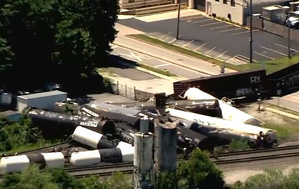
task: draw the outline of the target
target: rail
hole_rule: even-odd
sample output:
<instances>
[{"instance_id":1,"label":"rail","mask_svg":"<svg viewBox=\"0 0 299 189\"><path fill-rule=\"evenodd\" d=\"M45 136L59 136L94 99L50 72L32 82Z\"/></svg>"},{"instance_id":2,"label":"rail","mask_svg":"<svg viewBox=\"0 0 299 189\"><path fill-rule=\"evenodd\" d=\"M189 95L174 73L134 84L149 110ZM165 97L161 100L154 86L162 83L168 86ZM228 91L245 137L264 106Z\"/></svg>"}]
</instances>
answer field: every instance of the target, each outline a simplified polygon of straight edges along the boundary
<instances>
[{"instance_id":1,"label":"rail","mask_svg":"<svg viewBox=\"0 0 299 189\"><path fill-rule=\"evenodd\" d=\"M21 155L33 153L41 153L50 152L50 150L54 150L56 148L68 148L72 146L71 144L67 142L65 142L55 145L53 145L37 149L31 150L26 151L18 152L18 155Z\"/></svg>"},{"instance_id":2,"label":"rail","mask_svg":"<svg viewBox=\"0 0 299 189\"><path fill-rule=\"evenodd\" d=\"M236 152L224 154L211 158L210 159L221 169L222 166L228 167L234 164L238 163L259 162L257 161L273 160L286 158L299 157L299 145L295 145L293 146L281 147L273 149L257 150L252 150L241 152ZM65 168L65 170L76 177L81 177L91 175L109 176L116 172L120 172L124 173L129 174L133 173L134 168L132 163L125 162L121 163L102 163L98 165L81 167L69 167ZM184 159L183 157L179 155L178 160ZM2 178L1 174L0 178Z\"/></svg>"}]
</instances>

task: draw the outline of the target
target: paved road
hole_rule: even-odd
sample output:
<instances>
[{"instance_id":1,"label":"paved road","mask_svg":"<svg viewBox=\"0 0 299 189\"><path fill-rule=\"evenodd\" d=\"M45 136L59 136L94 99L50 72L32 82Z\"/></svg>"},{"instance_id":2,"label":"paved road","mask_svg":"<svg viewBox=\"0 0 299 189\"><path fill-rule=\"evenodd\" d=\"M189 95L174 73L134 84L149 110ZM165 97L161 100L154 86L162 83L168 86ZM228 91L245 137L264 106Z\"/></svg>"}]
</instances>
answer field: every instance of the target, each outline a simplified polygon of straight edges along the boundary
<instances>
[{"instance_id":1,"label":"paved road","mask_svg":"<svg viewBox=\"0 0 299 189\"><path fill-rule=\"evenodd\" d=\"M166 69L175 74L186 78L196 78L204 76L206 76L206 74L204 74L191 70L184 68L181 67L166 61L141 53L137 52L133 50L122 47L115 45L114 44L112 54L134 62L138 62L147 65L160 69ZM123 73L118 73L122 75L123 77ZM133 74L135 73L130 73Z\"/></svg>"},{"instance_id":2,"label":"paved road","mask_svg":"<svg viewBox=\"0 0 299 189\"><path fill-rule=\"evenodd\" d=\"M118 37L114 43L124 45L132 49L120 48L121 47L114 48L114 52L121 53L127 53L132 52L136 54L138 52L143 52L141 57L146 55L152 59L143 59L142 63L150 65L155 65L157 66L156 62L159 62L158 66L165 63L174 64L171 62L176 62L176 66L168 68L170 72L174 72L181 76L184 75L188 77L186 78L191 78L191 71L179 66L180 63L185 66L190 67L199 71L209 72L211 76L219 73L219 66L211 66L211 64L201 60L196 59L169 51L161 48L157 47L144 43L122 36L118 36ZM280 98L279 105L280 106L299 111L298 110L299 104L299 93L293 93L293 94ZM273 99L268 102L278 106L277 100ZM200 73L198 77L206 75ZM162 61L158 59L167 60L160 62ZM196 75L192 75L196 78L197 72ZM157 58L151 57L152 55Z\"/></svg>"},{"instance_id":3,"label":"paved road","mask_svg":"<svg viewBox=\"0 0 299 189\"><path fill-rule=\"evenodd\" d=\"M203 60L197 59L180 54L158 47L155 47L151 45L131 39L124 36L119 35L113 44L120 46L124 46L136 52L141 52L139 53L146 54L152 57L153 60L154 61L147 60L147 64L156 66L165 64L169 64L167 68L170 72L174 70L174 73L182 76L186 75L190 78L190 69L198 73L198 76L193 73L192 78L207 75L215 75L220 73L220 67L212 64ZM183 73L187 70L183 68L183 67L189 68L188 72L187 74ZM226 69L226 72L235 72L232 70ZM180 65L178 66L169 66L171 65ZM160 62L157 64L154 62ZM158 57L154 59L153 57ZM162 59L163 61L158 61ZM119 52L122 53L124 52Z\"/></svg>"},{"instance_id":4,"label":"paved road","mask_svg":"<svg viewBox=\"0 0 299 189\"><path fill-rule=\"evenodd\" d=\"M153 22L146 22L134 18L122 20L119 21L119 23L139 30L169 42L175 43L181 46L184 46L210 56L235 64L243 64L249 60L249 30L244 28L237 27L233 25L227 24L198 14L198 15L189 16L181 18L180 37L179 41L175 41L177 23L177 19L160 20ZM253 35L253 58L255 61L270 60L281 57L287 56L287 39L258 30L254 30ZM299 53L299 43L292 42L292 48L295 53Z\"/></svg>"}]
</instances>

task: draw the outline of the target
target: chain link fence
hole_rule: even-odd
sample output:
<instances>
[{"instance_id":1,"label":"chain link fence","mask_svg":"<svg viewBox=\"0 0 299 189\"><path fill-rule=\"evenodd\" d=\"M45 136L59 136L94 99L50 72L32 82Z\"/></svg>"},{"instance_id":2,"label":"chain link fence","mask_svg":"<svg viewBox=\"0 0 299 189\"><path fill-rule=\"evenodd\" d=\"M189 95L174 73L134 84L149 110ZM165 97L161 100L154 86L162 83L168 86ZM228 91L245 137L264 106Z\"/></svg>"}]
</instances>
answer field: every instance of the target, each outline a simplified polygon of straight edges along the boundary
<instances>
[{"instance_id":1,"label":"chain link fence","mask_svg":"<svg viewBox=\"0 0 299 189\"><path fill-rule=\"evenodd\" d=\"M132 86L125 84L121 83L118 81L110 79L112 90L114 94L120 95L125 97L131 99L138 101L146 101L152 97L155 96L153 95L155 94L140 90L139 90L135 87L137 86Z\"/></svg>"}]
</instances>

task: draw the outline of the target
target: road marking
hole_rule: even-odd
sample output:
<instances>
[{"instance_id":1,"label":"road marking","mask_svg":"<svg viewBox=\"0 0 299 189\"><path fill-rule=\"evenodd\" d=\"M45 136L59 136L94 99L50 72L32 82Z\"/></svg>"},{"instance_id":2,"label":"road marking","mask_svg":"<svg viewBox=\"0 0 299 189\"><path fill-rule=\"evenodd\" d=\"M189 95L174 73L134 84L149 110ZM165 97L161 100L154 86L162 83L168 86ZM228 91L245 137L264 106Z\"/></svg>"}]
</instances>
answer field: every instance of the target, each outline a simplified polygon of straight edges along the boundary
<instances>
[{"instance_id":1,"label":"road marking","mask_svg":"<svg viewBox=\"0 0 299 189\"><path fill-rule=\"evenodd\" d=\"M203 27L207 26L219 24L223 24L220 22L215 22L213 23L205 24L201 25L199 25Z\"/></svg>"},{"instance_id":2,"label":"road marking","mask_svg":"<svg viewBox=\"0 0 299 189\"><path fill-rule=\"evenodd\" d=\"M261 48L271 51L275 53L280 54L284 56L287 56L287 54L274 50L263 46L260 46Z\"/></svg>"},{"instance_id":3,"label":"road marking","mask_svg":"<svg viewBox=\"0 0 299 189\"><path fill-rule=\"evenodd\" d=\"M205 19L207 20L202 20L191 22L194 23L199 23L209 21L211 21L211 19Z\"/></svg>"},{"instance_id":4,"label":"road marking","mask_svg":"<svg viewBox=\"0 0 299 189\"><path fill-rule=\"evenodd\" d=\"M237 30L244 29L242 28L233 28L235 29L231 29L219 31L219 33L223 33Z\"/></svg>"},{"instance_id":5,"label":"road marking","mask_svg":"<svg viewBox=\"0 0 299 189\"><path fill-rule=\"evenodd\" d=\"M231 36L238 35L246 33L247 33L251 32L247 30L247 31L235 33L228 35Z\"/></svg>"},{"instance_id":6,"label":"road marking","mask_svg":"<svg viewBox=\"0 0 299 189\"><path fill-rule=\"evenodd\" d=\"M217 59L222 56L226 53L228 52L226 51L225 51L216 57L214 58Z\"/></svg>"},{"instance_id":7,"label":"road marking","mask_svg":"<svg viewBox=\"0 0 299 189\"><path fill-rule=\"evenodd\" d=\"M287 49L289 48L285 46L277 43L274 44L283 48ZM299 53L299 50L298 50L291 48L292 51L297 52Z\"/></svg>"},{"instance_id":8,"label":"road marking","mask_svg":"<svg viewBox=\"0 0 299 189\"><path fill-rule=\"evenodd\" d=\"M213 48L204 54L206 55L211 52L215 49L217 48L215 47Z\"/></svg>"},{"instance_id":9,"label":"road marking","mask_svg":"<svg viewBox=\"0 0 299 189\"><path fill-rule=\"evenodd\" d=\"M155 66L154 67L156 68L166 66L172 65L169 63L165 63L167 64L163 64Z\"/></svg>"},{"instance_id":10,"label":"road marking","mask_svg":"<svg viewBox=\"0 0 299 189\"><path fill-rule=\"evenodd\" d=\"M192 19L195 19L203 17L202 15L197 15L195 16L190 16L182 17L181 20L186 20L184 21L188 20L191 20L192 22Z\"/></svg>"},{"instance_id":11,"label":"road marking","mask_svg":"<svg viewBox=\"0 0 299 189\"><path fill-rule=\"evenodd\" d=\"M275 59L266 55L259 53L258 53L254 51L252 52L254 53L261 56L265 57L272 60L276 60Z\"/></svg>"},{"instance_id":12,"label":"road marking","mask_svg":"<svg viewBox=\"0 0 299 189\"><path fill-rule=\"evenodd\" d=\"M177 39L175 37L174 39L168 42L168 43L172 43L176 41Z\"/></svg>"},{"instance_id":13,"label":"road marking","mask_svg":"<svg viewBox=\"0 0 299 189\"><path fill-rule=\"evenodd\" d=\"M160 38L163 39L165 38L173 32L170 32L165 35Z\"/></svg>"},{"instance_id":14,"label":"road marking","mask_svg":"<svg viewBox=\"0 0 299 189\"><path fill-rule=\"evenodd\" d=\"M196 51L198 50L205 45L207 44L205 43L195 49L193 50Z\"/></svg>"},{"instance_id":15,"label":"road marking","mask_svg":"<svg viewBox=\"0 0 299 189\"><path fill-rule=\"evenodd\" d=\"M189 42L182 46L185 47L189 45L193 42L195 41L193 40Z\"/></svg>"},{"instance_id":16,"label":"road marking","mask_svg":"<svg viewBox=\"0 0 299 189\"><path fill-rule=\"evenodd\" d=\"M231 25L224 25L226 26L222 26L210 28L210 30L212 30L221 28L230 27L234 27Z\"/></svg>"}]
</instances>

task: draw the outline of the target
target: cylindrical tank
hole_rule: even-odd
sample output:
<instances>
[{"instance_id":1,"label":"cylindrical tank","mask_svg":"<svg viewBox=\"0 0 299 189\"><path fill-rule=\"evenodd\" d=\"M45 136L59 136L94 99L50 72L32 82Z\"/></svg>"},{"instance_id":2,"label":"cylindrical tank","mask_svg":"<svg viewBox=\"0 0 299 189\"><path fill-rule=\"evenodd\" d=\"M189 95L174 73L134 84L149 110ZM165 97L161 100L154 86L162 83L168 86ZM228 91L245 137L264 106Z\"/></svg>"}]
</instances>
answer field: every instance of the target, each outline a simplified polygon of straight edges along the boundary
<instances>
[{"instance_id":1,"label":"cylindrical tank","mask_svg":"<svg viewBox=\"0 0 299 189\"><path fill-rule=\"evenodd\" d=\"M121 128L116 128L115 138L116 136L116 138L129 144L134 144L134 137L129 133L131 132L127 132L125 129Z\"/></svg>"},{"instance_id":2,"label":"cylindrical tank","mask_svg":"<svg viewBox=\"0 0 299 189\"><path fill-rule=\"evenodd\" d=\"M178 118L186 119L190 121L196 122L200 126L204 126L206 130L207 129L216 128L215 134L216 133L221 137L230 137L235 140L242 138L250 140L248 141L254 140L256 139L260 132L262 132L266 135L265 139L267 143L272 144L277 142L277 138L275 133L273 130L266 128L256 126L242 123L233 121L230 121L218 118L187 112L167 108L166 111L170 113L171 116ZM213 133L212 130L208 133ZM195 130L198 132L198 129Z\"/></svg>"},{"instance_id":3,"label":"cylindrical tank","mask_svg":"<svg viewBox=\"0 0 299 189\"><path fill-rule=\"evenodd\" d=\"M247 124L260 126L261 125L264 123L260 120L232 106L222 101L219 101L219 104L222 111L222 115L224 119L231 121L234 121ZM216 99L216 98L209 94L202 91L197 88L190 88L185 92L184 97L185 98L186 98L189 100L211 99Z\"/></svg>"},{"instance_id":4,"label":"cylindrical tank","mask_svg":"<svg viewBox=\"0 0 299 189\"><path fill-rule=\"evenodd\" d=\"M27 168L30 164L35 163L40 165L40 168L49 167L53 168L57 168L64 167L65 161L64 155L60 152L57 152L53 153L43 153L39 154L39 153L34 154L20 155L16 156L2 157L0 161L0 169L2 174L8 173L19 172L20 172Z\"/></svg>"},{"instance_id":5,"label":"cylindrical tank","mask_svg":"<svg viewBox=\"0 0 299 189\"><path fill-rule=\"evenodd\" d=\"M137 133L135 133L134 142L135 153L134 154L134 166L136 166L139 170L142 173L146 173L150 171L152 169L153 163L152 156L153 158L153 135L149 134Z\"/></svg>"},{"instance_id":6,"label":"cylindrical tank","mask_svg":"<svg viewBox=\"0 0 299 189\"><path fill-rule=\"evenodd\" d=\"M21 155L19 156L2 157L1 159L0 166L0 170L1 174L9 173L20 172L24 170L29 167L30 163L30 161L26 155Z\"/></svg>"},{"instance_id":7,"label":"cylindrical tank","mask_svg":"<svg viewBox=\"0 0 299 189\"><path fill-rule=\"evenodd\" d=\"M135 116L125 115L118 113L109 112L105 111L98 110L89 106L85 105L83 105L78 109L78 113L81 115L93 117L101 117L115 122L116 123L125 123L129 125L133 128L137 129L138 128L139 120L140 118Z\"/></svg>"},{"instance_id":8,"label":"cylindrical tank","mask_svg":"<svg viewBox=\"0 0 299 189\"><path fill-rule=\"evenodd\" d=\"M111 148L115 148L117 144L113 142L108 140L101 134L85 128L80 126L78 126L75 130L72 136L72 140L73 140L87 146L91 147L95 149Z\"/></svg>"},{"instance_id":9,"label":"cylindrical tank","mask_svg":"<svg viewBox=\"0 0 299 189\"><path fill-rule=\"evenodd\" d=\"M158 170L161 171L166 171L171 172L176 170L177 156L177 124L172 122L164 122L158 119L155 119L155 161L157 165Z\"/></svg>"},{"instance_id":10,"label":"cylindrical tank","mask_svg":"<svg viewBox=\"0 0 299 189\"><path fill-rule=\"evenodd\" d=\"M65 158L63 154L64 153L58 152L54 152L52 153L42 153L40 154L44 157L46 164L47 167L54 168L64 167L65 163Z\"/></svg>"},{"instance_id":11,"label":"cylindrical tank","mask_svg":"<svg viewBox=\"0 0 299 189\"><path fill-rule=\"evenodd\" d=\"M75 152L72 153L70 159L70 163L74 166L88 166L97 164L101 162L113 163L126 162L133 162L134 156L134 147L132 146L124 145L119 148L102 149L98 150Z\"/></svg>"},{"instance_id":12,"label":"cylindrical tank","mask_svg":"<svg viewBox=\"0 0 299 189\"><path fill-rule=\"evenodd\" d=\"M100 132L104 134L108 133L112 133L112 135L115 131L115 126L113 122L108 120L105 120L97 118L85 117L76 115L76 116L72 115L68 115L59 113L51 112L37 109L33 109L28 112L28 116L32 119L33 124L44 126L42 125L46 125L46 127L51 127L51 129L55 128L55 126L61 130L63 128L67 128L71 130L73 130L78 126L88 127L89 128L96 131Z\"/></svg>"},{"instance_id":13,"label":"cylindrical tank","mask_svg":"<svg viewBox=\"0 0 299 189\"><path fill-rule=\"evenodd\" d=\"M92 151L74 152L71 155L70 159L70 163L74 166L85 166L97 164L101 162L101 155L99 151L100 150L92 150Z\"/></svg>"}]
</instances>

